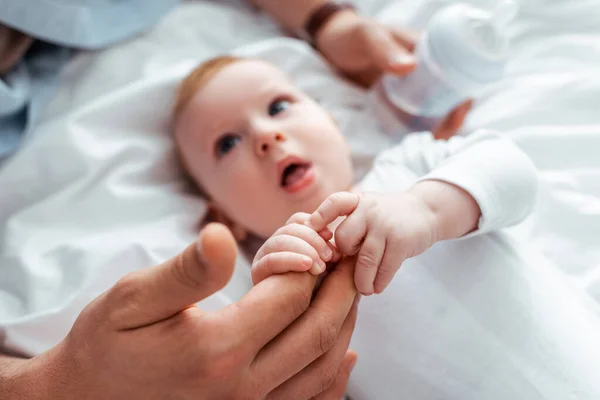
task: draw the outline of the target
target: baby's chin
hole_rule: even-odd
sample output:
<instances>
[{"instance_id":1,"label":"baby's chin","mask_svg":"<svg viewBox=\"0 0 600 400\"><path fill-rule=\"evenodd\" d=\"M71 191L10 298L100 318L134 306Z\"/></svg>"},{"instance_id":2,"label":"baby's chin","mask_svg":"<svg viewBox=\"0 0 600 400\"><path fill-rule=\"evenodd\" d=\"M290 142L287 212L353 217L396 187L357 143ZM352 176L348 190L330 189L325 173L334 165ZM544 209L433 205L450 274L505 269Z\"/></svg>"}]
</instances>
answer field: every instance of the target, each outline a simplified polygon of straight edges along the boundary
<instances>
[{"instance_id":1,"label":"baby's chin","mask_svg":"<svg viewBox=\"0 0 600 400\"><path fill-rule=\"evenodd\" d=\"M306 198L301 207L297 212L302 212L306 213L311 214L331 195L338 192L346 191L351 189L351 185L341 185L332 184L328 185L324 185L316 191L308 198Z\"/></svg>"},{"instance_id":2,"label":"baby's chin","mask_svg":"<svg viewBox=\"0 0 600 400\"><path fill-rule=\"evenodd\" d=\"M277 230L286 224L289 219L294 215L298 213L312 214L331 194L341 191L350 190L350 188L346 188L338 190L334 190L330 188L321 187L309 196L296 203L292 209L288 209L288 212L281 216L273 226L252 227L252 228L248 230L258 237L266 239L272 235ZM271 210L255 210L249 211L251 215L258 213L264 215L264 211L268 213Z\"/></svg>"},{"instance_id":3,"label":"baby's chin","mask_svg":"<svg viewBox=\"0 0 600 400\"><path fill-rule=\"evenodd\" d=\"M304 203L303 201L302 207L298 209L299 210L295 212L301 212L311 214L316 211L319 206L327 199L328 196L336 192L330 191L319 191L309 198L308 197Z\"/></svg>"}]
</instances>

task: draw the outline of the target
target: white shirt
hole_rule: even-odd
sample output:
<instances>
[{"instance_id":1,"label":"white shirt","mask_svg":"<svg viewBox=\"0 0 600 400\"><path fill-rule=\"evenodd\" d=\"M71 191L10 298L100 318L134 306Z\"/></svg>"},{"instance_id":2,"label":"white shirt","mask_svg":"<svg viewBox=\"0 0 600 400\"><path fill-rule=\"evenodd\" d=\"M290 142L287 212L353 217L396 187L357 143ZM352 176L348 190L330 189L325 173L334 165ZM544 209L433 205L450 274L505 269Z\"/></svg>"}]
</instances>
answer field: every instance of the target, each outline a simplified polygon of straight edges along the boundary
<instances>
[{"instance_id":1,"label":"white shirt","mask_svg":"<svg viewBox=\"0 0 600 400\"><path fill-rule=\"evenodd\" d=\"M471 236L510 226L522 221L532 210L535 204L537 185L537 178L534 166L527 156L514 144L500 135L490 131L479 131L467 137L456 136L447 141L436 141L430 132L408 135L401 143L384 152L376 158L373 168L358 185L359 189L365 191L394 191L405 190L417 180L437 180L450 183L467 191L477 201L482 213L477 230L466 236Z\"/></svg>"}]
</instances>

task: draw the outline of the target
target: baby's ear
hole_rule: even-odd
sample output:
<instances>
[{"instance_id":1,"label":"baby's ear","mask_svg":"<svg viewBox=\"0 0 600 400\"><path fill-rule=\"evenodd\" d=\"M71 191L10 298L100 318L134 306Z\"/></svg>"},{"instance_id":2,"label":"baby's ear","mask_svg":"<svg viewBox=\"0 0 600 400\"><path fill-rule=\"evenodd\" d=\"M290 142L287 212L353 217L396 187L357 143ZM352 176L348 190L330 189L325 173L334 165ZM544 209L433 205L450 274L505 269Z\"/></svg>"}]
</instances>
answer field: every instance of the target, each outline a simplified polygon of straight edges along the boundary
<instances>
[{"instance_id":1,"label":"baby's ear","mask_svg":"<svg viewBox=\"0 0 600 400\"><path fill-rule=\"evenodd\" d=\"M212 202L209 202L207 215L204 221L205 224L212 222L220 223L228 227L231 231L236 241L241 242L245 240L248 236L248 232L240 225L232 221L217 205Z\"/></svg>"}]
</instances>

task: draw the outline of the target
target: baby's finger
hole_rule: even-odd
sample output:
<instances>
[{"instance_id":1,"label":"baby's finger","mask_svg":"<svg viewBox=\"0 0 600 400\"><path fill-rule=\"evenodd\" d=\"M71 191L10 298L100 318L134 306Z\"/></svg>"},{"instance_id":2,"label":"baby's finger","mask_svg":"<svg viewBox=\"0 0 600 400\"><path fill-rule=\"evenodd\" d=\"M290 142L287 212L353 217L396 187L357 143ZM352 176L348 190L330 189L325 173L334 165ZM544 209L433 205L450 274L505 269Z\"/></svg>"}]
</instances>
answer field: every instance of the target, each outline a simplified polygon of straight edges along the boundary
<instances>
[{"instance_id":1,"label":"baby's finger","mask_svg":"<svg viewBox=\"0 0 600 400\"><path fill-rule=\"evenodd\" d=\"M374 293L374 283L385 249L385 238L379 235L369 232L362 246L358 255L355 271L355 284L359 292L364 295L370 295Z\"/></svg>"},{"instance_id":2,"label":"baby's finger","mask_svg":"<svg viewBox=\"0 0 600 400\"><path fill-rule=\"evenodd\" d=\"M383 257L374 282L374 292L378 294L382 292L389 284L392 280L404 261L406 260L406 252L401 243L399 242L391 242L387 241Z\"/></svg>"},{"instance_id":3,"label":"baby's finger","mask_svg":"<svg viewBox=\"0 0 600 400\"><path fill-rule=\"evenodd\" d=\"M473 104L473 100L468 100L458 106L448 114L434 130L434 137L439 140L447 140L458 133L464 122Z\"/></svg>"},{"instance_id":4,"label":"baby's finger","mask_svg":"<svg viewBox=\"0 0 600 400\"><path fill-rule=\"evenodd\" d=\"M325 240L314 230L305 225L295 223L284 226L277 230L276 235L287 235L294 236L303 240L315 249L318 253L321 260L326 262L330 260L333 254L328 245L326 240Z\"/></svg>"},{"instance_id":5,"label":"baby's finger","mask_svg":"<svg viewBox=\"0 0 600 400\"><path fill-rule=\"evenodd\" d=\"M310 271L317 271L313 273L319 273L325 271L325 264L320 255L317 249L306 240L300 237L296 234L291 234L281 233L273 236L267 240L257 253L254 261L257 262L268 254L289 251L309 256L313 261L313 267ZM324 242L322 238L321 239L315 231L311 232L320 240Z\"/></svg>"},{"instance_id":6,"label":"baby's finger","mask_svg":"<svg viewBox=\"0 0 600 400\"><path fill-rule=\"evenodd\" d=\"M359 203L359 195L355 193L345 192L339 192L331 195L326 199L310 217L307 223L307 225L317 231L321 231L336 219L341 216L346 216L350 214L355 210Z\"/></svg>"},{"instance_id":7,"label":"baby's finger","mask_svg":"<svg viewBox=\"0 0 600 400\"><path fill-rule=\"evenodd\" d=\"M301 224L305 224L309 219L311 214L302 212L298 212L298 213L293 214L287 221L285 225L296 223Z\"/></svg>"},{"instance_id":8,"label":"baby's finger","mask_svg":"<svg viewBox=\"0 0 600 400\"><path fill-rule=\"evenodd\" d=\"M351 256L356 254L360 249L361 244L367 232L367 227L366 218L363 214L363 211L359 209L344 220L341 223L337 228L335 232L335 244L342 254Z\"/></svg>"},{"instance_id":9,"label":"baby's finger","mask_svg":"<svg viewBox=\"0 0 600 400\"><path fill-rule=\"evenodd\" d=\"M271 253L260 259L252 268L252 276L253 284L255 285L270 276L275 274L279 274L293 271L296 272L304 272L309 270L313 264L313 260L309 257L305 255L287 251L285 252Z\"/></svg>"}]
</instances>

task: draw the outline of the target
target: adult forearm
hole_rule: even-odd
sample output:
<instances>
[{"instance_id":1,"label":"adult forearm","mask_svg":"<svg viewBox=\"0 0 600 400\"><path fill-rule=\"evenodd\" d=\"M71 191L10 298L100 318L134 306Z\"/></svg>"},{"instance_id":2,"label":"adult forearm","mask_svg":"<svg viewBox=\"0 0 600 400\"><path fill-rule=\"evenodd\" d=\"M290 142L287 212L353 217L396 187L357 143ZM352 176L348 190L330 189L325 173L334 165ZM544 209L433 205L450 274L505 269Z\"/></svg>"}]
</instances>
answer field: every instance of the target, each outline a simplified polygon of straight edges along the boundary
<instances>
[{"instance_id":1,"label":"adult forearm","mask_svg":"<svg viewBox=\"0 0 600 400\"><path fill-rule=\"evenodd\" d=\"M30 388L22 381L22 372L27 366L27 360L0 354L0 398L4 399L17 398L29 398Z\"/></svg>"},{"instance_id":2,"label":"adult forearm","mask_svg":"<svg viewBox=\"0 0 600 400\"><path fill-rule=\"evenodd\" d=\"M283 26L293 32L295 32L302 28L312 11L327 1L325 0L250 0L256 5L261 8L275 18Z\"/></svg>"},{"instance_id":3,"label":"adult forearm","mask_svg":"<svg viewBox=\"0 0 600 400\"><path fill-rule=\"evenodd\" d=\"M51 361L53 350L49 352L41 355L32 359L26 359L0 354L0 399L25 399L32 400L69 399L64 395L69 391L65 390L63 394L61 390L67 387L64 371L61 371L60 363Z\"/></svg>"}]
</instances>

